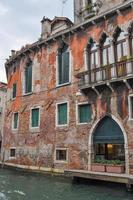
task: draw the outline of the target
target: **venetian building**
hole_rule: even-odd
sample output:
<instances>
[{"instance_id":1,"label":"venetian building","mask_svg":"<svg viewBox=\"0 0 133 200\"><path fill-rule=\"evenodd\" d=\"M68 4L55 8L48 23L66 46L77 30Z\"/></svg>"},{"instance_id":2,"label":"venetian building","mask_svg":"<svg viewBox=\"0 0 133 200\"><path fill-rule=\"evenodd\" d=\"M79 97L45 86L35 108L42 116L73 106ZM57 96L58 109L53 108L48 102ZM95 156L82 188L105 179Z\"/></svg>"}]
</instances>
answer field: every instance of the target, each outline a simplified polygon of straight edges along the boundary
<instances>
[{"instance_id":1,"label":"venetian building","mask_svg":"<svg viewBox=\"0 0 133 200\"><path fill-rule=\"evenodd\" d=\"M45 17L41 20L42 30L40 39L34 43L26 45L18 51L12 51L12 55L5 64L8 81L7 104L4 128L4 160L5 162L28 166L46 171L64 172L64 170L79 170L91 172L99 170L93 167L94 163L99 161L117 162L122 165L121 171L115 173L123 173L127 175L133 174L133 17L133 0L99 0L101 1L74 0L74 24L67 17L56 17L52 20ZM103 172L108 173L105 168L104 167Z\"/></svg>"}]
</instances>

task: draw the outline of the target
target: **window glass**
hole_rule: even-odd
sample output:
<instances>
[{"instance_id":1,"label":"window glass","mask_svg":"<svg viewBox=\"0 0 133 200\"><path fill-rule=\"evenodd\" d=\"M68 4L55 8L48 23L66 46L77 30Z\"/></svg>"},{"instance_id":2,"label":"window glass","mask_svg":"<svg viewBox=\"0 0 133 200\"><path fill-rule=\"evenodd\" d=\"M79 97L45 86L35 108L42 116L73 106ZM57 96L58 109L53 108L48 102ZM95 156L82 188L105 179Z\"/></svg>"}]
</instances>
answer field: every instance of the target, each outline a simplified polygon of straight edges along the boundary
<instances>
[{"instance_id":1,"label":"window glass","mask_svg":"<svg viewBox=\"0 0 133 200\"><path fill-rule=\"evenodd\" d=\"M81 123L87 123L91 121L92 116L91 105L87 104L83 105L78 105L78 122Z\"/></svg>"},{"instance_id":2,"label":"window glass","mask_svg":"<svg viewBox=\"0 0 133 200\"><path fill-rule=\"evenodd\" d=\"M15 98L16 98L17 86L17 84L15 82L13 85L13 93L12 97Z\"/></svg>"},{"instance_id":3,"label":"window glass","mask_svg":"<svg viewBox=\"0 0 133 200\"><path fill-rule=\"evenodd\" d=\"M64 52L60 52L58 56L58 83L59 85L67 83L70 81L69 78L70 69L69 62L69 53L66 49Z\"/></svg>"},{"instance_id":4,"label":"window glass","mask_svg":"<svg viewBox=\"0 0 133 200\"><path fill-rule=\"evenodd\" d=\"M32 109L32 114L31 121L32 119L31 126L34 127L39 127L39 108L34 108L36 109Z\"/></svg>"},{"instance_id":5,"label":"window glass","mask_svg":"<svg viewBox=\"0 0 133 200\"><path fill-rule=\"evenodd\" d=\"M18 127L18 113L14 113L13 120L13 129L17 129Z\"/></svg>"},{"instance_id":6,"label":"window glass","mask_svg":"<svg viewBox=\"0 0 133 200\"><path fill-rule=\"evenodd\" d=\"M16 155L16 149L10 149L10 157L15 157Z\"/></svg>"},{"instance_id":7,"label":"window glass","mask_svg":"<svg viewBox=\"0 0 133 200\"><path fill-rule=\"evenodd\" d=\"M58 125L63 125L67 124L67 103L62 103L64 104L59 104L58 107Z\"/></svg>"},{"instance_id":8,"label":"window glass","mask_svg":"<svg viewBox=\"0 0 133 200\"><path fill-rule=\"evenodd\" d=\"M56 150L56 160L59 161L66 161L67 159L66 154L66 150Z\"/></svg>"}]
</instances>

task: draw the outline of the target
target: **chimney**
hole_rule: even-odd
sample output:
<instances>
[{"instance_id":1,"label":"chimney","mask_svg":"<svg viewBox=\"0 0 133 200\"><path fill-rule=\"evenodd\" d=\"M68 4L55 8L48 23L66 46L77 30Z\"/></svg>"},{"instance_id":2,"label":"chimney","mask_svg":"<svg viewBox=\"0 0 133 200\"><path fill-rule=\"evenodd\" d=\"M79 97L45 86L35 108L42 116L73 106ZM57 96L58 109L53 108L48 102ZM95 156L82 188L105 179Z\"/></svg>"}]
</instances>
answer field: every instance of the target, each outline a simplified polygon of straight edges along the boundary
<instances>
[{"instance_id":1,"label":"chimney","mask_svg":"<svg viewBox=\"0 0 133 200\"><path fill-rule=\"evenodd\" d=\"M15 50L11 50L11 56L15 56L16 51Z\"/></svg>"},{"instance_id":2,"label":"chimney","mask_svg":"<svg viewBox=\"0 0 133 200\"><path fill-rule=\"evenodd\" d=\"M51 20L49 18L45 18L45 16L44 16L41 22L42 26L41 39L46 39L49 35L50 37L51 31Z\"/></svg>"}]
</instances>

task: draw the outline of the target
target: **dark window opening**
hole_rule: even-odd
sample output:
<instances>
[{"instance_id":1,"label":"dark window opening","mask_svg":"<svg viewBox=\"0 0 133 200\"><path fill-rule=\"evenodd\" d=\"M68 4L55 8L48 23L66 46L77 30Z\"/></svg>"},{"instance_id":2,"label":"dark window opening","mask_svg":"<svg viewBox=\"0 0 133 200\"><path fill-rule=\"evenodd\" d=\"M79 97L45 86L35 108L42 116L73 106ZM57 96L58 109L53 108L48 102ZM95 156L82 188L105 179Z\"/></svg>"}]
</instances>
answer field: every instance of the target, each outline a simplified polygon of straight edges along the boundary
<instances>
[{"instance_id":1,"label":"dark window opening","mask_svg":"<svg viewBox=\"0 0 133 200\"><path fill-rule=\"evenodd\" d=\"M16 149L12 148L14 149L10 149L10 157L15 157L16 155Z\"/></svg>"},{"instance_id":2,"label":"dark window opening","mask_svg":"<svg viewBox=\"0 0 133 200\"><path fill-rule=\"evenodd\" d=\"M66 161L67 159L67 151L65 150L56 150L56 160L59 161Z\"/></svg>"},{"instance_id":3,"label":"dark window opening","mask_svg":"<svg viewBox=\"0 0 133 200\"><path fill-rule=\"evenodd\" d=\"M124 145L122 144L96 144L94 145L95 157L96 161L97 159L104 160L119 160L123 161L125 160Z\"/></svg>"},{"instance_id":4,"label":"dark window opening","mask_svg":"<svg viewBox=\"0 0 133 200\"><path fill-rule=\"evenodd\" d=\"M13 85L13 93L12 97L15 98L16 98L17 90L17 84L15 82Z\"/></svg>"}]
</instances>

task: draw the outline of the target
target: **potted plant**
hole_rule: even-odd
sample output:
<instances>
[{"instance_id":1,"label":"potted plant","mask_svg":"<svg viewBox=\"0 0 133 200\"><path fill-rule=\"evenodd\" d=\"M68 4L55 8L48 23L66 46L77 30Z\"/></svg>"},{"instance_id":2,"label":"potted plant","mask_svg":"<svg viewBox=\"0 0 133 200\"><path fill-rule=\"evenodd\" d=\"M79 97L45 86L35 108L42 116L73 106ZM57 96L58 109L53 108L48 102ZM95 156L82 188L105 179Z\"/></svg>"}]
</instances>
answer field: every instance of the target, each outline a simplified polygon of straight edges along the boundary
<instances>
[{"instance_id":1,"label":"potted plant","mask_svg":"<svg viewBox=\"0 0 133 200\"><path fill-rule=\"evenodd\" d=\"M125 167L124 166L124 162L123 162L119 160L111 160L107 162L106 165L106 172L111 173L116 173L121 174L119 173L124 173Z\"/></svg>"},{"instance_id":2,"label":"potted plant","mask_svg":"<svg viewBox=\"0 0 133 200\"><path fill-rule=\"evenodd\" d=\"M95 163L92 163L91 168L92 171L99 172L105 172L105 164L104 160L102 160L98 159L93 162Z\"/></svg>"}]
</instances>

